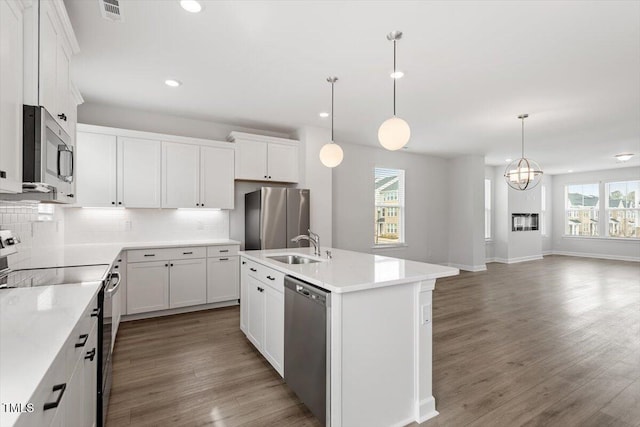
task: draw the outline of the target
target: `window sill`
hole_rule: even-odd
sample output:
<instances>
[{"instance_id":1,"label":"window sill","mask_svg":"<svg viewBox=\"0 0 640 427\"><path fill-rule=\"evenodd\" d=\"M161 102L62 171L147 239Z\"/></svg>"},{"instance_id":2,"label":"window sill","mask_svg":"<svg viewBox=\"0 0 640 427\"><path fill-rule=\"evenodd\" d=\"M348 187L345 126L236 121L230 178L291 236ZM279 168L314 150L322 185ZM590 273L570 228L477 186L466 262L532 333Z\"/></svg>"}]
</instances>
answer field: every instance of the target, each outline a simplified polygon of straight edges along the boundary
<instances>
[{"instance_id":1,"label":"window sill","mask_svg":"<svg viewBox=\"0 0 640 427\"><path fill-rule=\"evenodd\" d=\"M618 237L598 236L581 236L567 235L563 235L562 238L565 239L589 240L608 240L619 241L636 242L640 241L640 238L622 238Z\"/></svg>"},{"instance_id":2,"label":"window sill","mask_svg":"<svg viewBox=\"0 0 640 427\"><path fill-rule=\"evenodd\" d=\"M398 243L396 244L376 244L372 246L373 251L374 250L389 249L396 249L408 247L408 244L404 243Z\"/></svg>"},{"instance_id":3,"label":"window sill","mask_svg":"<svg viewBox=\"0 0 640 427\"><path fill-rule=\"evenodd\" d=\"M485 238L485 243L488 244L493 244L494 242L493 238Z\"/></svg>"}]
</instances>

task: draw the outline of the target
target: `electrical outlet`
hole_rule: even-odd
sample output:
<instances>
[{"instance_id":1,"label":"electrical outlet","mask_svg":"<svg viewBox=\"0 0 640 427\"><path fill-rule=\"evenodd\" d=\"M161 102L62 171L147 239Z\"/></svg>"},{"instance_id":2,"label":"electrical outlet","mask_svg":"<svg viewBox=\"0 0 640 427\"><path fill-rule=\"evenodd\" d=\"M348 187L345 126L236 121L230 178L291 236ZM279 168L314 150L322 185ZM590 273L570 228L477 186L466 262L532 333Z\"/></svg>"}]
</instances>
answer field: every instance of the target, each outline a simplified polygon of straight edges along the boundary
<instances>
[{"instance_id":1,"label":"electrical outlet","mask_svg":"<svg viewBox=\"0 0 640 427\"><path fill-rule=\"evenodd\" d=\"M422 306L422 324L425 325L429 325L431 321L431 305L427 304L423 305Z\"/></svg>"}]
</instances>

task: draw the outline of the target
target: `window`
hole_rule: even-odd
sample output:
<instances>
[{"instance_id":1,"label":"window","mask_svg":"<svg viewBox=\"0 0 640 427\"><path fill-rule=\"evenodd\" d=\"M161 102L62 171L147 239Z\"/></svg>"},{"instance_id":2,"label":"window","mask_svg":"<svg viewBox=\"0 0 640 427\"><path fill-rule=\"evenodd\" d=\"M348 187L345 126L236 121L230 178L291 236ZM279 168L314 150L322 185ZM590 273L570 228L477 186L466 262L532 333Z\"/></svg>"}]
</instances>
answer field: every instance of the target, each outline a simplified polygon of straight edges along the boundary
<instances>
[{"instance_id":1,"label":"window","mask_svg":"<svg viewBox=\"0 0 640 427\"><path fill-rule=\"evenodd\" d=\"M613 182L606 184L605 195L606 193L606 217L608 220L607 232L610 237L631 238L636 238L640 237L640 225L638 221L640 210L639 195L640 197L640 181L633 181Z\"/></svg>"},{"instance_id":2,"label":"window","mask_svg":"<svg viewBox=\"0 0 640 427\"><path fill-rule=\"evenodd\" d=\"M591 184L569 185L565 187L566 191L565 197L566 203L565 208L566 212L565 217L566 224L565 231L566 235L581 236L599 236L598 226L600 202L599 191L599 184L595 183Z\"/></svg>"},{"instance_id":3,"label":"window","mask_svg":"<svg viewBox=\"0 0 640 427\"><path fill-rule=\"evenodd\" d=\"M484 187L485 207L485 239L489 241L492 237L491 222L492 222L491 209L492 200L491 199L491 179L485 179Z\"/></svg>"},{"instance_id":4,"label":"window","mask_svg":"<svg viewBox=\"0 0 640 427\"><path fill-rule=\"evenodd\" d=\"M542 237L547 235L546 224L546 186L542 184L541 189L541 204L540 227Z\"/></svg>"},{"instance_id":5,"label":"window","mask_svg":"<svg viewBox=\"0 0 640 427\"><path fill-rule=\"evenodd\" d=\"M400 244L404 243L404 171L395 169L375 168L375 222L374 226L375 230L374 241L376 245Z\"/></svg>"}]
</instances>

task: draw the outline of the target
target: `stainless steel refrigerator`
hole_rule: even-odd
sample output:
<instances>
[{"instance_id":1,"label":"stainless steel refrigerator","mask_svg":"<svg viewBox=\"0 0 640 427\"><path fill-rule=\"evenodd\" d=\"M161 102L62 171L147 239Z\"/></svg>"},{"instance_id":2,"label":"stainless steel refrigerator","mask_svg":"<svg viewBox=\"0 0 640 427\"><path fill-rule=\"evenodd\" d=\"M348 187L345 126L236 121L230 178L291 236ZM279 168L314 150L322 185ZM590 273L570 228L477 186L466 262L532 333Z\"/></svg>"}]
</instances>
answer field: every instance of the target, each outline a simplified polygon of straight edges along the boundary
<instances>
[{"instance_id":1,"label":"stainless steel refrigerator","mask_svg":"<svg viewBox=\"0 0 640 427\"><path fill-rule=\"evenodd\" d=\"M306 189L263 187L261 189L245 194L245 250L277 249L291 247L309 247L307 240L292 244L291 239L301 234L307 234L310 227L310 191Z\"/></svg>"}]
</instances>

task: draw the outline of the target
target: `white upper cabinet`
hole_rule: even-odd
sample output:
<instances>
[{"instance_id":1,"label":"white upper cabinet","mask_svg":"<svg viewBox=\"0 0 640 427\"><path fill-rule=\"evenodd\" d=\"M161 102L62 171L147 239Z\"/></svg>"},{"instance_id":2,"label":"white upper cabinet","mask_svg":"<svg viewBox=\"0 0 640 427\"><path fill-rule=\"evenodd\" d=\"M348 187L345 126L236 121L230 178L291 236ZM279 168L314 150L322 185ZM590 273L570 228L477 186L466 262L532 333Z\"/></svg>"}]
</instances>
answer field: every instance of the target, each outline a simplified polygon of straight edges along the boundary
<instances>
[{"instance_id":1,"label":"white upper cabinet","mask_svg":"<svg viewBox=\"0 0 640 427\"><path fill-rule=\"evenodd\" d=\"M63 2L50 0L41 0L26 3L24 32L25 42L25 65L24 74L25 80L24 103L31 105L41 105L45 107L62 127L69 132L69 119L73 113L69 110L76 105L72 100L70 89L71 83L70 74L71 57L79 52L79 47Z\"/></svg>"},{"instance_id":2,"label":"white upper cabinet","mask_svg":"<svg viewBox=\"0 0 640 427\"><path fill-rule=\"evenodd\" d=\"M118 137L118 192L119 196L118 206L137 208L161 208L161 145L159 141L147 139Z\"/></svg>"},{"instance_id":3,"label":"white upper cabinet","mask_svg":"<svg viewBox=\"0 0 640 427\"><path fill-rule=\"evenodd\" d=\"M116 177L117 147L117 136L91 133L78 132L76 144L76 180L77 203L84 207L101 207L116 206L117 200L117 181Z\"/></svg>"},{"instance_id":4,"label":"white upper cabinet","mask_svg":"<svg viewBox=\"0 0 640 427\"><path fill-rule=\"evenodd\" d=\"M200 146L200 206L205 208L234 209L234 152L233 148L224 148Z\"/></svg>"},{"instance_id":5,"label":"white upper cabinet","mask_svg":"<svg viewBox=\"0 0 640 427\"><path fill-rule=\"evenodd\" d=\"M20 1L13 0L1 0L0 5L0 154L0 193L18 193L22 191L22 142L23 69L23 13Z\"/></svg>"},{"instance_id":6,"label":"white upper cabinet","mask_svg":"<svg viewBox=\"0 0 640 427\"><path fill-rule=\"evenodd\" d=\"M231 132L227 139L236 144L235 172L235 179L240 180L285 182L296 183L299 179L299 141L256 135L238 132Z\"/></svg>"},{"instance_id":7,"label":"white upper cabinet","mask_svg":"<svg viewBox=\"0 0 640 427\"><path fill-rule=\"evenodd\" d=\"M215 146L200 145L168 142L163 142L163 171L162 175L163 195L162 207L173 208L207 208L234 209L234 151L232 147L226 148Z\"/></svg>"},{"instance_id":8,"label":"white upper cabinet","mask_svg":"<svg viewBox=\"0 0 640 427\"><path fill-rule=\"evenodd\" d=\"M160 207L161 177L161 147L159 141L134 138L125 138L112 135L78 131L77 136L76 149L77 167L77 179L76 186L78 205L85 207L115 207L148 208Z\"/></svg>"}]
</instances>

